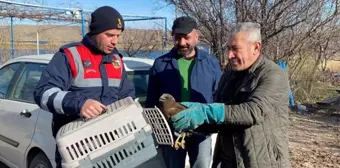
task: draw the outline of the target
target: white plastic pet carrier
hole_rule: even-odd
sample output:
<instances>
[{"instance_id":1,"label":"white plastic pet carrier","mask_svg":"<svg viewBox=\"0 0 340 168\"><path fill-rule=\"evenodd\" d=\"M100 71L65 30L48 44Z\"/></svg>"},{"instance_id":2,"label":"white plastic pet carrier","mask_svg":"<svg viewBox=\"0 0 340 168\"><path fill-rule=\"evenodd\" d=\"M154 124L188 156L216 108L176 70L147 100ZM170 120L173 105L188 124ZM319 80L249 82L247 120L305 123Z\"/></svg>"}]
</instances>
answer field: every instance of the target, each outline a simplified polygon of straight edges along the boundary
<instances>
[{"instance_id":1,"label":"white plastic pet carrier","mask_svg":"<svg viewBox=\"0 0 340 168\"><path fill-rule=\"evenodd\" d=\"M110 105L106 113L104 113L97 117L86 121L80 119L65 125L59 130L56 139L59 151L63 159L62 164L65 168L85 167L98 168L115 168L122 167L126 168L135 167L145 162L153 157L157 154L156 148L158 144L167 145L173 145L173 140L171 131L162 113L156 108L151 108L143 109L139 103L128 97Z\"/></svg>"}]
</instances>

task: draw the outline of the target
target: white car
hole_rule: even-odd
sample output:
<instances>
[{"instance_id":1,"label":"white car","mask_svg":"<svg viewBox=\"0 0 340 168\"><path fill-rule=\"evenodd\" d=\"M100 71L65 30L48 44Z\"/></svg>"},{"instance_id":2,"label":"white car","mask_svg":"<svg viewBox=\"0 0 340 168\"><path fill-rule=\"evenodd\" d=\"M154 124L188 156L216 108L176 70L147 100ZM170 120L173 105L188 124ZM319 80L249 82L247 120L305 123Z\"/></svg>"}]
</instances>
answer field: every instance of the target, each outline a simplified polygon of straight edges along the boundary
<instances>
[{"instance_id":1,"label":"white car","mask_svg":"<svg viewBox=\"0 0 340 168\"><path fill-rule=\"evenodd\" d=\"M52 54L41 55L23 56L11 60L0 67L0 155L0 161L13 168L48 168L55 167L54 157L56 144L51 131L52 114L39 108L34 102L33 93L36 85L40 78L41 74L52 57ZM153 60L148 59L124 57L124 63L128 74L128 78L134 83L136 90L136 95L141 103L145 100L148 80L148 76L149 68L153 65Z\"/></svg>"}]
</instances>

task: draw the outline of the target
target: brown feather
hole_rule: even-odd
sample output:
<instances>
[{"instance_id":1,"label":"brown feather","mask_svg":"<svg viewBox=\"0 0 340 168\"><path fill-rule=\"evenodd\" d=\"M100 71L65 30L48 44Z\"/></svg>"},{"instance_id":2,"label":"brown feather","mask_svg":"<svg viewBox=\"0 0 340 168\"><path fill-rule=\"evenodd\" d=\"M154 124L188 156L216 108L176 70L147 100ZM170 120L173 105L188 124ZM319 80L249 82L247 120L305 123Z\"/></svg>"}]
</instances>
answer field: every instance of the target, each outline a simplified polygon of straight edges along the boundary
<instances>
[{"instance_id":1,"label":"brown feather","mask_svg":"<svg viewBox=\"0 0 340 168\"><path fill-rule=\"evenodd\" d=\"M171 119L169 118L174 115L187 108L179 103L177 103L173 96L169 94L165 93L159 99L160 109L167 119Z\"/></svg>"}]
</instances>

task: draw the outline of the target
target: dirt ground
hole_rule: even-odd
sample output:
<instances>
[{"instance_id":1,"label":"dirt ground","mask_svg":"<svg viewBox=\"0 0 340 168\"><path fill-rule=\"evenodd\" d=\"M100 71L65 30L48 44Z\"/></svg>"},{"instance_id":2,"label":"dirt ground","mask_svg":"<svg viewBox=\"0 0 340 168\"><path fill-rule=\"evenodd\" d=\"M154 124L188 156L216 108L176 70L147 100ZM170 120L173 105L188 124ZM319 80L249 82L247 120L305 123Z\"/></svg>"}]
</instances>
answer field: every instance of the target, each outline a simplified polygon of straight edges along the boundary
<instances>
[{"instance_id":1,"label":"dirt ground","mask_svg":"<svg viewBox=\"0 0 340 168\"><path fill-rule=\"evenodd\" d=\"M292 112L290 115L291 124L290 129L290 152L292 167L295 168L340 168L340 114L336 113L331 114L320 111L314 112L298 113Z\"/></svg>"}]
</instances>

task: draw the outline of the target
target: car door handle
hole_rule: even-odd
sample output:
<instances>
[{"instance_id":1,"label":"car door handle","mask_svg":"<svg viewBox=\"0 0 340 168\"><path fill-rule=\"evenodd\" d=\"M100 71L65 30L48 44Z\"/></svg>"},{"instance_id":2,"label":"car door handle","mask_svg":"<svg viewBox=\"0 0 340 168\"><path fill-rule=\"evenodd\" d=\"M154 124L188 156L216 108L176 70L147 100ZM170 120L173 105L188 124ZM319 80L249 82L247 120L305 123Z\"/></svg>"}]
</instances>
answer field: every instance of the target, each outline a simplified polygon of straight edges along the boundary
<instances>
[{"instance_id":1,"label":"car door handle","mask_svg":"<svg viewBox=\"0 0 340 168\"><path fill-rule=\"evenodd\" d=\"M26 117L26 118L30 118L32 114L30 114L32 113L27 110L22 110L24 111L20 112L20 115Z\"/></svg>"}]
</instances>

